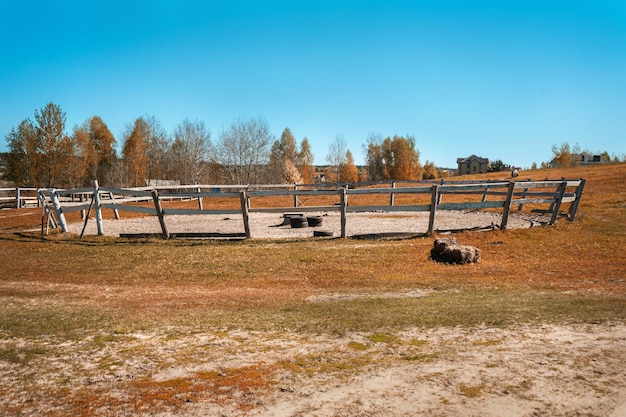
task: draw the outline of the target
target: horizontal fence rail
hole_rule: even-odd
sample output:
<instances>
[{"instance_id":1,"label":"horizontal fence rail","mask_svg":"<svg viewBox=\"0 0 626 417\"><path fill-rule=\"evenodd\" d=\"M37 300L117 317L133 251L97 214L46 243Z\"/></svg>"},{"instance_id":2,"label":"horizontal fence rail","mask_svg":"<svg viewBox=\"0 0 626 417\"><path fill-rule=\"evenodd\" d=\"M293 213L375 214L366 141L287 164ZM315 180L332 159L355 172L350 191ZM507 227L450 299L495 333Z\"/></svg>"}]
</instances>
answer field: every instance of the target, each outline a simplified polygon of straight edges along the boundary
<instances>
[{"instance_id":1,"label":"horizontal fence rail","mask_svg":"<svg viewBox=\"0 0 626 417\"><path fill-rule=\"evenodd\" d=\"M407 182L408 186L400 187L394 182L391 187L382 187L383 183L368 184L364 187L360 185L348 184L333 188L327 184L253 185L226 186L222 185L208 185L126 188L97 187L61 190L53 189L38 189L35 198L54 227L57 222L63 232L68 232L66 213L80 211L85 221L84 232L90 213L94 209L99 235L103 234L102 209L114 210L115 218L119 220L119 211L129 211L158 216L164 238L170 237L167 227L167 215L237 214L242 216L245 237L250 238L249 213L283 213L296 210L300 212L339 212L341 216L341 237L346 237L346 230L349 213L366 212L429 212L428 234L433 234L438 210L501 210L502 216L499 228L506 230L511 209L521 210L525 204L544 208L536 210L551 215L549 224L555 224L563 203L570 204L565 216L570 220L574 220L585 186L585 179L573 180L562 180L544 181L424 182ZM359 204L358 199L362 196L372 196L389 195L389 204ZM287 206L254 206L261 199L270 199L291 198L293 203ZM203 206L213 198L232 199L234 208L222 209ZM163 202L175 200L182 201L197 201L197 208L176 208L164 207ZM320 198L335 201L331 204L305 205L303 200ZM411 199L410 203L398 204L398 198Z\"/></svg>"}]
</instances>

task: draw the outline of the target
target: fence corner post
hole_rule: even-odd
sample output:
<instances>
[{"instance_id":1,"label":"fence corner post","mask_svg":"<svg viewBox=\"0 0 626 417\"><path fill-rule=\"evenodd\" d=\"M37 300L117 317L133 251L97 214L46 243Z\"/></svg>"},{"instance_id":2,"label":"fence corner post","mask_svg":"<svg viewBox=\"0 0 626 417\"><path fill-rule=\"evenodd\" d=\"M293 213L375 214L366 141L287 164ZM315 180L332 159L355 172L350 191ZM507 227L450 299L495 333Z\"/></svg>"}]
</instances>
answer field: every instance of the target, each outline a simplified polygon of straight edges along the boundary
<instances>
[{"instance_id":1,"label":"fence corner post","mask_svg":"<svg viewBox=\"0 0 626 417\"><path fill-rule=\"evenodd\" d=\"M347 198L347 190L343 186L340 190L340 196L341 224L341 238L346 238L347 234L346 235L347 213L347 207L348 203Z\"/></svg>"},{"instance_id":2,"label":"fence corner post","mask_svg":"<svg viewBox=\"0 0 626 417\"><path fill-rule=\"evenodd\" d=\"M50 194L53 207L61 227L63 233L68 233L68 228L59 199L58 195L55 189L52 189Z\"/></svg>"},{"instance_id":3,"label":"fence corner post","mask_svg":"<svg viewBox=\"0 0 626 417\"><path fill-rule=\"evenodd\" d=\"M510 181L509 184L507 193L506 198L504 204L501 224L499 229L503 230L506 229L510 212L512 202L515 188L516 184L514 181Z\"/></svg>"},{"instance_id":4,"label":"fence corner post","mask_svg":"<svg viewBox=\"0 0 626 417\"><path fill-rule=\"evenodd\" d=\"M549 224L552 225L556 222L562 201L563 197L564 197L567 186L567 181L563 179L563 182L558 185L554 196L555 200L552 207L552 215Z\"/></svg>"},{"instance_id":5,"label":"fence corner post","mask_svg":"<svg viewBox=\"0 0 626 417\"><path fill-rule=\"evenodd\" d=\"M93 180L92 184L94 188L93 195L93 204L95 207L95 213L97 229L97 234L100 236L104 235L103 226L103 218L102 214L100 196L99 185L97 180Z\"/></svg>"},{"instance_id":6,"label":"fence corner post","mask_svg":"<svg viewBox=\"0 0 626 417\"><path fill-rule=\"evenodd\" d=\"M242 215L243 219L245 236L247 239L251 238L251 233L250 229L249 218L248 199L246 190L240 190L240 202Z\"/></svg>"},{"instance_id":7,"label":"fence corner post","mask_svg":"<svg viewBox=\"0 0 626 417\"><path fill-rule=\"evenodd\" d=\"M584 189L586 183L586 179L580 177L580 183L575 191L576 196L574 202L571 203L568 213L568 220L573 221L577 212Z\"/></svg>"},{"instance_id":8,"label":"fence corner post","mask_svg":"<svg viewBox=\"0 0 626 417\"><path fill-rule=\"evenodd\" d=\"M168 232L164 217L164 214L159 197L157 189L152 189L151 194L154 202L156 214L157 214L162 230L163 238L167 241L170 237L169 232Z\"/></svg>"},{"instance_id":9,"label":"fence corner post","mask_svg":"<svg viewBox=\"0 0 626 417\"><path fill-rule=\"evenodd\" d=\"M431 203L428 228L427 234L431 236L434 231L434 229L437 207L439 200L439 186L436 184L432 186Z\"/></svg>"}]
</instances>

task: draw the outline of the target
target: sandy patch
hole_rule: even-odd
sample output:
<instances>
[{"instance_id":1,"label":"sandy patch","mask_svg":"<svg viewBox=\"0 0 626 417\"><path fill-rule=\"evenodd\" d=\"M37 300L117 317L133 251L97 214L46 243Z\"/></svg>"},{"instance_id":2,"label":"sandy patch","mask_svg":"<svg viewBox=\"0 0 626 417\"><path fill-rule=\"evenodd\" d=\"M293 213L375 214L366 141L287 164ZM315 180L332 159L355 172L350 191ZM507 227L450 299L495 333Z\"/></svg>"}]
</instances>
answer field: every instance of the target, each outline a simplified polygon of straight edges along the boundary
<instances>
[{"instance_id":1,"label":"sandy patch","mask_svg":"<svg viewBox=\"0 0 626 417\"><path fill-rule=\"evenodd\" d=\"M429 213L401 212L393 213L361 212L363 213L348 213L346 230L347 236L381 233L426 233L428 227ZM331 231L335 237L340 236L341 230L340 215L336 212L307 213L306 216L322 216L322 224L316 227L292 228L288 225L283 225L283 214L251 213L249 217L252 238L265 239L283 239L312 237L315 230ZM164 217L169 233L209 232L214 233L244 233L243 219L241 215L172 215ZM435 228L439 231L498 227L501 222L502 214L493 212L467 211L442 211L437 214ZM156 215L145 217L103 221L103 231L105 235L118 236L122 233L161 233L161 227ZM548 220L545 216L511 213L508 224L508 228L527 228L546 224ZM96 220L90 219L84 233L91 236L97 234ZM71 223L68 228L71 233L80 234L84 223Z\"/></svg>"},{"instance_id":2,"label":"sandy patch","mask_svg":"<svg viewBox=\"0 0 626 417\"><path fill-rule=\"evenodd\" d=\"M123 399L121 404L103 404L90 415L223 416L490 416L582 416L621 417L626 406L626 371L623 366L626 356L626 327L622 325L542 325L505 328L415 328L389 335L387 339L364 333L352 333L341 336L251 332L239 330L178 336L136 333L122 335L120 341L110 341L95 351L89 340L46 346L49 351L46 359L33 359L30 369L47 370L43 373L34 371L28 380L42 390L64 384L68 397L55 406L24 396L22 385L5 384L0 404L0 409L8 410L12 405L29 403L19 415L64 414L64 404L72 398L72 392L106 393L107 398ZM244 368L255 370L273 369L271 383L241 392L225 385L221 388L229 396L218 399L213 392L201 391L190 397L168 400L168 408L140 411L132 409L135 382L147 378L173 390L177 381L194 381L210 372L227 380L232 370ZM0 378L4 381L15 380L20 368L0 362ZM29 341L3 340L1 344L22 345Z\"/></svg>"}]
</instances>

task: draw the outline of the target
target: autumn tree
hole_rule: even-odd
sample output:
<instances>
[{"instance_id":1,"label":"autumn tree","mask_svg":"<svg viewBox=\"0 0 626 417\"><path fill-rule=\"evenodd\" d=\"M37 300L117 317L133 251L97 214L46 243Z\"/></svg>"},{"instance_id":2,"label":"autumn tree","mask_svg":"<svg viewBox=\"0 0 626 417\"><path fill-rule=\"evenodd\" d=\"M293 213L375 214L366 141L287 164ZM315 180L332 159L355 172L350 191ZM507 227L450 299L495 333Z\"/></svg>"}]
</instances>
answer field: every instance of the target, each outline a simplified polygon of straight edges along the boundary
<instances>
[{"instance_id":1,"label":"autumn tree","mask_svg":"<svg viewBox=\"0 0 626 417\"><path fill-rule=\"evenodd\" d=\"M168 156L170 163L170 177L180 179L181 183L186 184L197 184L201 182L208 182L211 173L213 154L213 148L210 137L210 133L205 126L204 122L198 121L193 122L185 120L177 126L174 132L174 141L171 146Z\"/></svg>"},{"instance_id":2,"label":"autumn tree","mask_svg":"<svg viewBox=\"0 0 626 417\"><path fill-rule=\"evenodd\" d=\"M577 145L574 147L577 149L572 149L568 143L564 142L559 146L553 145L551 150L553 154L552 165L558 167L567 167L574 166L578 163L575 158L574 154L579 152Z\"/></svg>"},{"instance_id":3,"label":"autumn tree","mask_svg":"<svg viewBox=\"0 0 626 417\"><path fill-rule=\"evenodd\" d=\"M385 179L388 177L385 169L382 152L382 145L383 139L382 135L371 133L367 139L364 147L365 161L368 180L376 181Z\"/></svg>"},{"instance_id":4,"label":"autumn tree","mask_svg":"<svg viewBox=\"0 0 626 417\"><path fill-rule=\"evenodd\" d=\"M340 182L340 173L341 165L345 164L346 160L347 146L345 140L342 135L337 135L335 139L329 146L328 155L327 153L326 160L329 164L329 168L332 173L332 179L336 182Z\"/></svg>"},{"instance_id":5,"label":"autumn tree","mask_svg":"<svg viewBox=\"0 0 626 417\"><path fill-rule=\"evenodd\" d=\"M315 168L313 165L314 157L307 137L304 137L301 142L300 146L300 150L298 154L298 168L301 176L304 183L313 183L315 179Z\"/></svg>"},{"instance_id":6,"label":"autumn tree","mask_svg":"<svg viewBox=\"0 0 626 417\"><path fill-rule=\"evenodd\" d=\"M110 185L112 172L116 162L117 157L115 149L116 145L116 140L106 125L101 118L97 116L93 116L84 123L81 127L75 128L72 138L76 153L76 164L82 174L81 181L83 185L90 185L93 179L98 180L100 185Z\"/></svg>"},{"instance_id":7,"label":"autumn tree","mask_svg":"<svg viewBox=\"0 0 626 417\"><path fill-rule=\"evenodd\" d=\"M34 186L38 185L37 181L38 173L38 162L41 156L37 154L34 127L32 123L28 120L24 120L19 124L17 128L13 128L5 138L8 144L7 165L6 178L14 182L15 186Z\"/></svg>"},{"instance_id":8,"label":"autumn tree","mask_svg":"<svg viewBox=\"0 0 626 417\"><path fill-rule=\"evenodd\" d=\"M351 151L347 150L345 156L345 161L340 166L340 170L339 181L344 182L351 183L359 181L359 173L354 161Z\"/></svg>"},{"instance_id":9,"label":"autumn tree","mask_svg":"<svg viewBox=\"0 0 626 417\"><path fill-rule=\"evenodd\" d=\"M287 183L300 182L301 178L298 172L296 176L293 169L296 165L298 156L297 145L295 140L288 126L282 131L281 138L273 142L270 152L267 175L268 182L277 183Z\"/></svg>"},{"instance_id":10,"label":"autumn tree","mask_svg":"<svg viewBox=\"0 0 626 417\"><path fill-rule=\"evenodd\" d=\"M146 152L146 144L143 139L142 132L142 119L137 119L131 132L125 139L122 152L122 159L126 185L133 187L145 185L145 179L147 178L148 166L148 160Z\"/></svg>"},{"instance_id":11,"label":"autumn tree","mask_svg":"<svg viewBox=\"0 0 626 417\"><path fill-rule=\"evenodd\" d=\"M422 171L422 178L426 180L438 179L439 175L438 171L433 161L432 162L427 160L424 164Z\"/></svg>"},{"instance_id":12,"label":"autumn tree","mask_svg":"<svg viewBox=\"0 0 626 417\"><path fill-rule=\"evenodd\" d=\"M138 121L143 140L146 146L147 168L146 178L151 179L166 179L169 162L167 158L171 144L168 135L157 118L151 115L146 115L139 118Z\"/></svg>"},{"instance_id":13,"label":"autumn tree","mask_svg":"<svg viewBox=\"0 0 626 417\"><path fill-rule=\"evenodd\" d=\"M8 177L20 184L42 187L64 187L73 183L72 179L66 175L67 169L74 161L72 141L65 133L66 115L59 106L53 103L48 103L44 108L35 111L34 122L28 119L24 120L17 128L12 130L6 137L10 150L8 160Z\"/></svg>"},{"instance_id":14,"label":"autumn tree","mask_svg":"<svg viewBox=\"0 0 626 417\"><path fill-rule=\"evenodd\" d=\"M220 136L217 146L217 158L222 167L226 180L233 184L255 184L262 180L263 169L268 162L273 136L270 131L269 124L262 118L254 119L239 119L233 122Z\"/></svg>"}]
</instances>

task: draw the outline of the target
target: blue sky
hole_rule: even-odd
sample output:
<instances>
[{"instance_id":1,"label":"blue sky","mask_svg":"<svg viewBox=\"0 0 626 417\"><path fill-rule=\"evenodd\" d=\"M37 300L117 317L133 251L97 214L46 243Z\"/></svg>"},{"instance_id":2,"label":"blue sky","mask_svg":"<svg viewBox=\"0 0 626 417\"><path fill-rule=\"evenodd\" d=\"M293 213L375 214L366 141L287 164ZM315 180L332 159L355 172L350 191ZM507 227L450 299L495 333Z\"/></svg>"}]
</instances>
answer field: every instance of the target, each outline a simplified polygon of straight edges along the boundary
<instances>
[{"instance_id":1,"label":"blue sky","mask_svg":"<svg viewBox=\"0 0 626 417\"><path fill-rule=\"evenodd\" d=\"M154 115L169 133L185 118L204 121L216 142L221 132L237 118L264 117L277 137L288 126L298 141L306 136L311 142L316 164L324 164L329 145L340 134L359 163L363 161L362 147L369 134L414 136L423 161L432 160L439 166L456 167L456 158L474 154L525 167L551 159L551 145L566 142L594 152L606 150L621 157L626 153L626 1L566 1L503 0L493 1L312 1L302 0L280 1L132 1L0 1L0 151L6 150L5 134L51 101L67 112L67 132L96 114L102 118L120 143L127 126L141 115Z\"/></svg>"}]
</instances>

